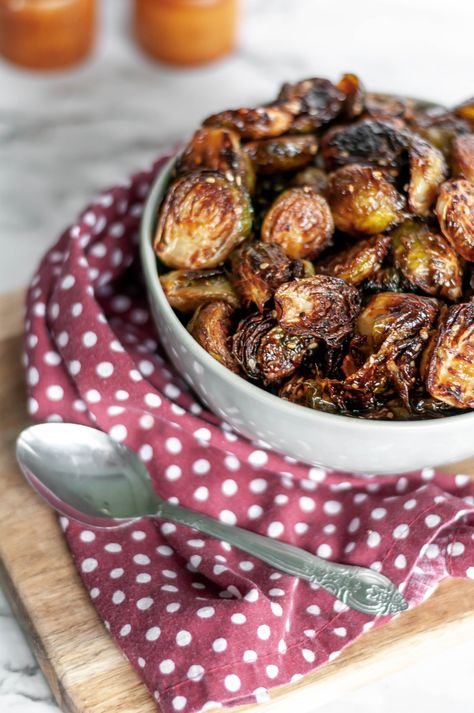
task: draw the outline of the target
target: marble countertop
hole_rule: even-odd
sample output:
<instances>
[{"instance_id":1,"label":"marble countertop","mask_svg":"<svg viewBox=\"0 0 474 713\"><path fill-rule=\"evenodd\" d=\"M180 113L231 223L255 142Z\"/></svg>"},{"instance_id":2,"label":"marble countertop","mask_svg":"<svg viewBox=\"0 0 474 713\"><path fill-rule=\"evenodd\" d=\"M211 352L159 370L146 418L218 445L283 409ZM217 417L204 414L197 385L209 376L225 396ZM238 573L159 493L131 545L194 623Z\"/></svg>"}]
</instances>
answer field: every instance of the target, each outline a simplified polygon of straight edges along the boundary
<instances>
[{"instance_id":1,"label":"marble countertop","mask_svg":"<svg viewBox=\"0 0 474 713\"><path fill-rule=\"evenodd\" d=\"M312 0L244 0L244 20L239 49L233 56L217 64L186 71L159 66L143 57L129 39L126 28L127 3L103 0L101 41L93 58L79 69L55 75L33 75L0 63L0 292L25 285L43 251L95 191L148 164L161 148L190 132L204 116L220 108L272 98L281 81L315 75L335 78L343 71L359 72L368 86L453 103L474 94L472 75L474 11L472 0L364 0L323 3ZM312 710L322 713L398 713L403 710L439 713L447 709L472 710L472 666L474 643L446 651L440 640L440 649L429 658L319 708L315 700ZM0 592L0 712L5 713L51 713L57 711L49 690Z\"/></svg>"}]
</instances>

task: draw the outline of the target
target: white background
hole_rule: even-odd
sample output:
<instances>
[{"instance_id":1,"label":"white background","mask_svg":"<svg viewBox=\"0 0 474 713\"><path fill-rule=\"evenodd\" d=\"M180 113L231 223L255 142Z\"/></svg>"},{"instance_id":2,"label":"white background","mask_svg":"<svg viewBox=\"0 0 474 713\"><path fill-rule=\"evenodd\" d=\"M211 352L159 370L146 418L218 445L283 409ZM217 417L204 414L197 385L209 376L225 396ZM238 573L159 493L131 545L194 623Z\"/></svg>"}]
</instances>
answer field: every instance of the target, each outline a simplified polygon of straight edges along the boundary
<instances>
[{"instance_id":1,"label":"white background","mask_svg":"<svg viewBox=\"0 0 474 713\"><path fill-rule=\"evenodd\" d=\"M231 58L204 68L183 71L158 66L142 57L128 37L126 26L127 1L108 0L103 3L101 38L94 58L80 69L55 75L31 75L0 63L0 291L25 285L43 251L95 191L118 180L132 170L147 165L160 149L190 132L206 114L225 107L271 99L281 81L315 75L336 79L344 70L359 73L367 86L452 103L474 94L474 3L470 0L272 0L246 0L240 47ZM441 644L432 657L320 708L315 699L311 708L322 713L394 713L409 711L420 713L445 713L446 709L472 711L472 671L474 643L446 651ZM48 690L0 594L0 713L43 713L55 710Z\"/></svg>"}]
</instances>

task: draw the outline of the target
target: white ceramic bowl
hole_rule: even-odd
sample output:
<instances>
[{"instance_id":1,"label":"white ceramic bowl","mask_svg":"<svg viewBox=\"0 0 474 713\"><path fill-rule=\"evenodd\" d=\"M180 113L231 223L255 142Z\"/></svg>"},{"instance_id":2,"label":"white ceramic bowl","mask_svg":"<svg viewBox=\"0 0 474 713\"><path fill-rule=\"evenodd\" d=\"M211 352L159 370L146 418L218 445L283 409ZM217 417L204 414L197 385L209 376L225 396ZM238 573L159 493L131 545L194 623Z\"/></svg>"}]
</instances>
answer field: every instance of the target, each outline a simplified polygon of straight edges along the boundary
<instances>
[{"instance_id":1,"label":"white ceramic bowl","mask_svg":"<svg viewBox=\"0 0 474 713\"><path fill-rule=\"evenodd\" d=\"M141 258L151 307L158 332L171 362L201 399L216 415L229 423L239 433L254 440L260 439L284 454L310 464L358 473L383 474L398 473L460 460L474 455L474 412L434 420L403 422L373 421L320 412L281 399L248 382L231 372L212 357L191 337L170 306L159 282L159 267L153 251L152 244L158 209L167 188L174 161L172 160L158 177L150 193L143 215L141 227Z\"/></svg>"}]
</instances>

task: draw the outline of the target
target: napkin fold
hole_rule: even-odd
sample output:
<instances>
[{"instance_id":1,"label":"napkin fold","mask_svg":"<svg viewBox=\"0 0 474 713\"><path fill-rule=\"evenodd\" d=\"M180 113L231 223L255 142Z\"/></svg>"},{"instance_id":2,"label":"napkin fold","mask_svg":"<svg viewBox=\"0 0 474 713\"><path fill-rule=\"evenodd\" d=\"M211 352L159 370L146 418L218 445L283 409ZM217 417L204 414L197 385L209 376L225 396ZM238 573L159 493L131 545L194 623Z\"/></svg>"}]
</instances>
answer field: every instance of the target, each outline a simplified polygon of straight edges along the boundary
<instances>
[{"instance_id":1,"label":"napkin fold","mask_svg":"<svg viewBox=\"0 0 474 713\"><path fill-rule=\"evenodd\" d=\"M137 249L140 215L151 183L168 158L163 157L149 170L136 173L130 181L100 194L45 255L28 291L25 327L25 364L29 394L28 411L35 421L72 421L98 427L135 450L147 465L159 495L222 520L294 544L331 560L372 567L396 581L412 607L422 602L445 577L474 578L474 483L462 473L452 477L436 473L431 467L410 475L363 477L311 467L271 451L265 443L244 440L199 404L162 350L148 309ZM375 619L348 609L324 590L277 571L225 543L207 537L187 527L160 520L145 520L127 528L111 531L86 529L61 517L67 541L83 581L98 612L115 641L149 688L164 713L204 711L208 708L269 700L269 689L296 680L334 658L367 629L382 624L391 617Z\"/></svg>"}]
</instances>

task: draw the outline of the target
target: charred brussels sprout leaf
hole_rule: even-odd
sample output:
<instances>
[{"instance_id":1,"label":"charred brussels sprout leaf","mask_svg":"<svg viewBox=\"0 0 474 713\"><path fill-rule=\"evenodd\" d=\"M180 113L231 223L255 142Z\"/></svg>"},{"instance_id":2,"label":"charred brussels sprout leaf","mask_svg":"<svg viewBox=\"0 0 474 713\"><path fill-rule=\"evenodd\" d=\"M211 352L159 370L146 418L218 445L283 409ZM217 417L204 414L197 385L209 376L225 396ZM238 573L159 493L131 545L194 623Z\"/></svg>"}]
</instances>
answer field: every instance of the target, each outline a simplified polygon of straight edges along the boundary
<instances>
[{"instance_id":1,"label":"charred brussels sprout leaf","mask_svg":"<svg viewBox=\"0 0 474 713\"><path fill-rule=\"evenodd\" d=\"M154 247L156 254L167 266L186 269L198 269L214 267L223 262L234 248L245 240L250 232L253 212L248 194L234 183L229 181L219 172L201 171L188 174L174 182L169 189L161 208L155 236Z\"/></svg>"},{"instance_id":2,"label":"charred brussels sprout leaf","mask_svg":"<svg viewBox=\"0 0 474 713\"><path fill-rule=\"evenodd\" d=\"M330 209L325 199L310 188L291 188L281 194L273 204L265 217L262 227L262 240L267 243L279 244L290 258L313 259L330 243L334 230L334 224Z\"/></svg>"},{"instance_id":3,"label":"charred brussels sprout leaf","mask_svg":"<svg viewBox=\"0 0 474 713\"><path fill-rule=\"evenodd\" d=\"M451 159L452 173L455 178L464 178L474 184L474 134L467 134L455 138L452 145Z\"/></svg>"},{"instance_id":4,"label":"charred brussels sprout leaf","mask_svg":"<svg viewBox=\"0 0 474 713\"><path fill-rule=\"evenodd\" d=\"M388 252L391 242L390 235L376 235L366 239L363 239L346 249L338 252L327 259L317 264L317 271L329 275L339 277L349 284L358 285L374 276Z\"/></svg>"},{"instance_id":5,"label":"charred brussels sprout leaf","mask_svg":"<svg viewBox=\"0 0 474 713\"><path fill-rule=\"evenodd\" d=\"M215 300L221 300L227 302L236 309L239 305L239 299L231 284L223 272L217 269L207 270L179 270L171 271L160 277L160 281L169 303L175 309L182 312L189 312L195 310L202 305Z\"/></svg>"},{"instance_id":6,"label":"charred brussels sprout leaf","mask_svg":"<svg viewBox=\"0 0 474 713\"><path fill-rule=\"evenodd\" d=\"M318 141L314 135L294 136L287 136L261 140L247 143L244 147L246 153L258 173L269 174L296 170L305 166L312 161L318 150Z\"/></svg>"},{"instance_id":7,"label":"charred brussels sprout leaf","mask_svg":"<svg viewBox=\"0 0 474 713\"><path fill-rule=\"evenodd\" d=\"M256 356L257 366L261 376L265 383L279 381L295 372L297 368L301 366L305 357L309 350L318 344L314 339L289 334L279 326L275 326L265 333L260 341Z\"/></svg>"},{"instance_id":8,"label":"charred brussels sprout leaf","mask_svg":"<svg viewBox=\"0 0 474 713\"><path fill-rule=\"evenodd\" d=\"M333 170L349 164L364 164L380 168L394 176L398 175L405 158L409 137L407 130L402 122L395 120L369 119L360 120L352 124L333 127L324 134L321 144L321 151L327 171Z\"/></svg>"},{"instance_id":9,"label":"charred brussels sprout leaf","mask_svg":"<svg viewBox=\"0 0 474 713\"><path fill-rule=\"evenodd\" d=\"M409 285L400 271L396 268L392 266L378 268L373 274L362 286L365 293L382 292L404 292L409 290Z\"/></svg>"},{"instance_id":10,"label":"charred brussels sprout leaf","mask_svg":"<svg viewBox=\"0 0 474 713\"><path fill-rule=\"evenodd\" d=\"M325 171L315 166L309 166L296 174L291 181L291 185L295 187L308 187L313 189L313 191L319 194L324 195L327 185L328 176Z\"/></svg>"},{"instance_id":11,"label":"charred brussels sprout leaf","mask_svg":"<svg viewBox=\"0 0 474 713\"><path fill-rule=\"evenodd\" d=\"M443 297L450 300L456 300L460 298L462 291L462 267L456 254L449 244L441 235L431 232L425 224L421 224L414 221L406 221L393 232L392 247L394 264L403 274L410 285L430 295Z\"/></svg>"},{"instance_id":12,"label":"charred brussels sprout leaf","mask_svg":"<svg viewBox=\"0 0 474 713\"><path fill-rule=\"evenodd\" d=\"M281 285L275 293L275 302L278 324L290 333L300 335L311 335L321 339L330 345L336 346L352 331L354 322L360 307L360 298L357 289L349 285L340 278L323 275L317 275Z\"/></svg>"},{"instance_id":13,"label":"charred brussels sprout leaf","mask_svg":"<svg viewBox=\"0 0 474 713\"><path fill-rule=\"evenodd\" d=\"M284 84L279 94L278 101L289 106L295 115L305 121L308 128L314 130L334 119L340 112L346 96L328 80L320 78L311 78L292 84Z\"/></svg>"},{"instance_id":14,"label":"charred brussels sprout leaf","mask_svg":"<svg viewBox=\"0 0 474 713\"><path fill-rule=\"evenodd\" d=\"M231 278L236 290L246 305L254 303L261 313L266 303L271 299L276 288L285 283L303 276L305 271L304 265L300 261L289 259L278 245L259 242L246 244L237 249L231 256Z\"/></svg>"},{"instance_id":15,"label":"charred brussels sprout leaf","mask_svg":"<svg viewBox=\"0 0 474 713\"><path fill-rule=\"evenodd\" d=\"M409 155L410 177L408 188L408 205L411 211L417 215L428 216L441 186L447 175L447 166L442 152L424 140L415 136L410 143Z\"/></svg>"},{"instance_id":16,"label":"charred brussels sprout leaf","mask_svg":"<svg viewBox=\"0 0 474 713\"><path fill-rule=\"evenodd\" d=\"M193 316L188 326L188 330L195 340L212 356L222 364L235 373L239 372L238 366L232 354L230 347L230 337L232 329L232 322L233 308L229 303L221 301L215 301L199 307Z\"/></svg>"},{"instance_id":17,"label":"charred brussels sprout leaf","mask_svg":"<svg viewBox=\"0 0 474 713\"><path fill-rule=\"evenodd\" d=\"M236 131L243 139L258 139L279 136L287 132L291 126L293 119L293 114L283 106L267 106L269 107L249 108L243 108L239 109L222 111L209 117L204 121L204 125L207 126L230 129Z\"/></svg>"},{"instance_id":18,"label":"charred brussels sprout leaf","mask_svg":"<svg viewBox=\"0 0 474 713\"><path fill-rule=\"evenodd\" d=\"M452 306L444 314L436 334L430 360L427 367L426 376L426 387L431 396L456 408L474 408L474 302Z\"/></svg>"},{"instance_id":19,"label":"charred brussels sprout leaf","mask_svg":"<svg viewBox=\"0 0 474 713\"><path fill-rule=\"evenodd\" d=\"M200 128L195 133L178 160L176 167L177 175L200 169L208 169L218 171L226 176L230 180L235 180L238 185L243 185L252 194L255 183L255 176L251 161L241 146L238 134L228 129L212 128Z\"/></svg>"},{"instance_id":20,"label":"charred brussels sprout leaf","mask_svg":"<svg viewBox=\"0 0 474 713\"><path fill-rule=\"evenodd\" d=\"M336 227L341 231L354 235L366 234L370 235L382 232L401 221L403 217L404 200L379 169L353 164L339 169L330 175L326 194L332 213Z\"/></svg>"},{"instance_id":21,"label":"charred brussels sprout leaf","mask_svg":"<svg viewBox=\"0 0 474 713\"><path fill-rule=\"evenodd\" d=\"M468 261L474 261L474 184L466 180L460 179L445 182L441 187L438 197L435 211L443 234L457 252Z\"/></svg>"}]
</instances>

